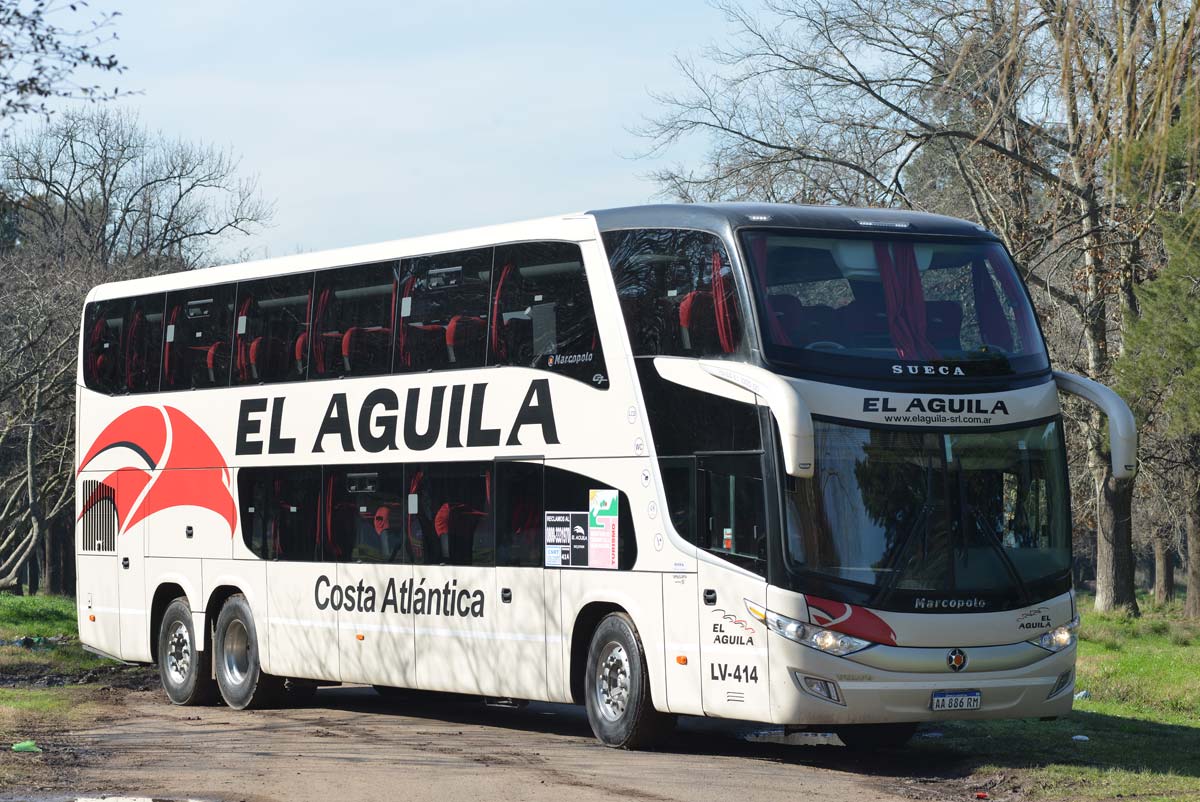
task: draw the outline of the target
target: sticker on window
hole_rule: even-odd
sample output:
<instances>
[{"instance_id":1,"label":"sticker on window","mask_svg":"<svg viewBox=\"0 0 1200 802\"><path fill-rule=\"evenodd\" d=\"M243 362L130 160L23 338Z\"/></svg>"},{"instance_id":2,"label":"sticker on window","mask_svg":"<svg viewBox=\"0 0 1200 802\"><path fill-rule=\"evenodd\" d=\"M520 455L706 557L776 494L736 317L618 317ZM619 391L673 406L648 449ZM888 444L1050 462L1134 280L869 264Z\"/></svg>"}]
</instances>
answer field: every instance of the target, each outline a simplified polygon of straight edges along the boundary
<instances>
[{"instance_id":1,"label":"sticker on window","mask_svg":"<svg viewBox=\"0 0 1200 802\"><path fill-rule=\"evenodd\" d=\"M588 541L589 545L588 558L590 567L610 569L617 569L617 560L619 497L618 491L614 489L604 490L589 490L589 511L588 515L589 533Z\"/></svg>"},{"instance_id":2,"label":"sticker on window","mask_svg":"<svg viewBox=\"0 0 1200 802\"><path fill-rule=\"evenodd\" d=\"M618 540L619 498L617 490L589 490L589 508L587 512L549 511L545 513L545 567L614 569L618 567Z\"/></svg>"}]
</instances>

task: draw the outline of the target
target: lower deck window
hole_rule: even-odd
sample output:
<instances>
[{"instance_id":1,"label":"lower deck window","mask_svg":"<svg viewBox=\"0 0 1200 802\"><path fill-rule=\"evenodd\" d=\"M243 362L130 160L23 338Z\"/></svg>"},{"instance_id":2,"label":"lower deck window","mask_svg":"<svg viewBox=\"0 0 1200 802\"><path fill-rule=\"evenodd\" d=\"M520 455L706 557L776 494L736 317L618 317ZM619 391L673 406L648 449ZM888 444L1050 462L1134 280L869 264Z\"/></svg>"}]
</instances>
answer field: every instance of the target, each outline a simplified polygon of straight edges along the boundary
<instances>
[{"instance_id":1,"label":"lower deck window","mask_svg":"<svg viewBox=\"0 0 1200 802\"><path fill-rule=\"evenodd\" d=\"M631 510L626 495L588 476L533 461L466 462L247 468L238 471L241 527L245 546L261 559L284 561L521 567L607 567L629 570L636 560L637 548ZM582 555L574 561L548 558L547 514L567 510L586 519L597 492L609 501L616 554L604 565L590 565Z\"/></svg>"}]
</instances>

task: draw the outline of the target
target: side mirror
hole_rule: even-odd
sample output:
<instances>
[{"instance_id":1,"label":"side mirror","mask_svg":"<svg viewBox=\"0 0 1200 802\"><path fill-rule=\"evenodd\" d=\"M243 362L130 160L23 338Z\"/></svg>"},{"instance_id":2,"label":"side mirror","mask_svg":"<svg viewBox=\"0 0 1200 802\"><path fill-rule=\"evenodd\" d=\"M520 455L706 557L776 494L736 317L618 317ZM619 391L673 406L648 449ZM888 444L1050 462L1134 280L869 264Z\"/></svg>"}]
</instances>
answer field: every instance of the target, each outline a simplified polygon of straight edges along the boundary
<instances>
[{"instance_id":1,"label":"side mirror","mask_svg":"<svg viewBox=\"0 0 1200 802\"><path fill-rule=\"evenodd\" d=\"M1137 432L1136 423L1132 412L1120 396L1105 385L1075 374L1055 371L1053 375L1059 390L1082 398L1105 413L1109 423L1110 449L1113 476L1120 479L1132 478L1136 472Z\"/></svg>"},{"instance_id":2,"label":"side mirror","mask_svg":"<svg viewBox=\"0 0 1200 802\"><path fill-rule=\"evenodd\" d=\"M785 469L788 475L799 478L813 478L815 454L813 422L810 409L793 384L773 373L757 366L713 360L700 360L701 367L712 376L742 387L763 399L773 414L780 432Z\"/></svg>"}]
</instances>

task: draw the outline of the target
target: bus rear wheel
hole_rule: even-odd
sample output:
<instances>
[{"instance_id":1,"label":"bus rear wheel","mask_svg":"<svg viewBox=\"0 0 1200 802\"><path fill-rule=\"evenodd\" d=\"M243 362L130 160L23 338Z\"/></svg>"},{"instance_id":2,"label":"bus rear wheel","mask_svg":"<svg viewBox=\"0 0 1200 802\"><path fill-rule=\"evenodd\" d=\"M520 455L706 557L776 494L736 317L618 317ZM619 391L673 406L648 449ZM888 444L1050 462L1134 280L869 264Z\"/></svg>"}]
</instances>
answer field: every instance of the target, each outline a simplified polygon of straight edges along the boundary
<instances>
[{"instance_id":1,"label":"bus rear wheel","mask_svg":"<svg viewBox=\"0 0 1200 802\"><path fill-rule=\"evenodd\" d=\"M157 648L158 667L161 682L169 699L173 704L187 706L211 704L216 698L216 684L211 677L205 654L200 651L201 644L195 637L190 606L186 598L180 597L173 600L165 611L159 628Z\"/></svg>"},{"instance_id":2,"label":"bus rear wheel","mask_svg":"<svg viewBox=\"0 0 1200 802\"><path fill-rule=\"evenodd\" d=\"M893 724L849 725L834 730L846 747L856 751L874 751L880 749L898 749L904 747L914 735L918 725L911 723Z\"/></svg>"},{"instance_id":3,"label":"bus rear wheel","mask_svg":"<svg viewBox=\"0 0 1200 802\"><path fill-rule=\"evenodd\" d=\"M621 613L611 613L601 621L591 640L586 667L585 684L585 701L589 722L596 737L605 745L616 748L633 749L647 748L661 742L674 727L674 717L657 711L652 703L644 651L636 629L628 615Z\"/></svg>"},{"instance_id":4,"label":"bus rear wheel","mask_svg":"<svg viewBox=\"0 0 1200 802\"><path fill-rule=\"evenodd\" d=\"M216 676L221 695L228 706L235 709L268 706L279 702L283 691L283 679L262 672L259 656L256 629L249 604L242 594L235 594L226 600L218 617L213 639L216 662Z\"/></svg>"}]
</instances>

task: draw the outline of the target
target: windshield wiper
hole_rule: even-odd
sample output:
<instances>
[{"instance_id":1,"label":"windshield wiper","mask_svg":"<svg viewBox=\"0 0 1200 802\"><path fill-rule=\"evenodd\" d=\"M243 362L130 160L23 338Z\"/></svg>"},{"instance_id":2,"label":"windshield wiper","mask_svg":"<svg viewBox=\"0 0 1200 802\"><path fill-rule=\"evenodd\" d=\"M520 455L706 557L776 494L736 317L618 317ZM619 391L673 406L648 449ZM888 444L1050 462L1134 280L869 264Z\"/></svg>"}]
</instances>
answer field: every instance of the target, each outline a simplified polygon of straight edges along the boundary
<instances>
[{"instance_id":1,"label":"windshield wiper","mask_svg":"<svg viewBox=\"0 0 1200 802\"><path fill-rule=\"evenodd\" d=\"M875 595L874 601L882 610L885 602L889 601L903 572L901 563L908 550L910 542L918 530L921 532L923 541L921 547L924 554L928 554L928 522L935 507L932 503L926 500L913 519L912 524L907 531L900 535L888 558L884 583L880 585Z\"/></svg>"}]
</instances>

